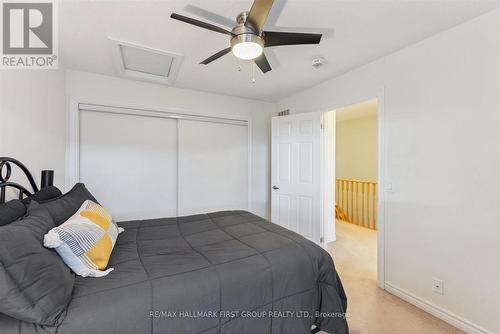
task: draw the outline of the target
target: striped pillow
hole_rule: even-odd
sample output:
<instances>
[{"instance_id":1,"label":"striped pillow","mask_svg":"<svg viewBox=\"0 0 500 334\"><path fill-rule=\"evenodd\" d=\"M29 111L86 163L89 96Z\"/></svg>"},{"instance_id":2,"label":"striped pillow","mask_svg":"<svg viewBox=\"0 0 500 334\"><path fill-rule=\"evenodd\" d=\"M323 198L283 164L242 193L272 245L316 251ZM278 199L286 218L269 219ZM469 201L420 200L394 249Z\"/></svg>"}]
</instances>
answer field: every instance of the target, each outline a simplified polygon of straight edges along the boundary
<instances>
[{"instance_id":1,"label":"striped pillow","mask_svg":"<svg viewBox=\"0 0 500 334\"><path fill-rule=\"evenodd\" d=\"M113 220L110 214L100 205L90 200L86 200L75 214L62 224L50 230L44 237L44 246L48 248L54 248L65 263L78 275L85 277L101 277L107 275L113 268L106 269L110 256L118 235L124 230L118 227Z\"/></svg>"}]
</instances>

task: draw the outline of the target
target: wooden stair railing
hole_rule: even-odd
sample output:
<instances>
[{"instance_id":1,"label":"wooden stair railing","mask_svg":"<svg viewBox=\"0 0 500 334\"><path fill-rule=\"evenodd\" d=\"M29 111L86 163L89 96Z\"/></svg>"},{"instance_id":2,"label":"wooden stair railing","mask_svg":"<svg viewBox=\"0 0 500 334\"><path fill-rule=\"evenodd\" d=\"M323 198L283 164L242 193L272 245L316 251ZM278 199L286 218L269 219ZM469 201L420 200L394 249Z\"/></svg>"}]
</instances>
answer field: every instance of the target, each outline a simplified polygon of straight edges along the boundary
<instances>
[{"instance_id":1,"label":"wooden stair railing","mask_svg":"<svg viewBox=\"0 0 500 334\"><path fill-rule=\"evenodd\" d=\"M336 219L339 219L344 221L348 221L348 219L346 213L344 213L344 212L336 203L335 208L335 214Z\"/></svg>"},{"instance_id":2,"label":"wooden stair railing","mask_svg":"<svg viewBox=\"0 0 500 334\"><path fill-rule=\"evenodd\" d=\"M336 179L336 199L335 210L336 218L356 225L376 230L377 228L377 182L345 179Z\"/></svg>"}]
</instances>

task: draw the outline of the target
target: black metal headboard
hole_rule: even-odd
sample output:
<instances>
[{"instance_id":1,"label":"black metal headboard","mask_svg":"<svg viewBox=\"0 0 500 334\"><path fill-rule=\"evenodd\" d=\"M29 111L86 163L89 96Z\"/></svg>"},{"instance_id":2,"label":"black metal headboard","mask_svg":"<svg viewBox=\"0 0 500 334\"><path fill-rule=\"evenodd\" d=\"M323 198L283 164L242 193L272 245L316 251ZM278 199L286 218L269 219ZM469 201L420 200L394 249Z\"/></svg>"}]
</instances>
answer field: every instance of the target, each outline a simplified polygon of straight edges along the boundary
<instances>
[{"instance_id":1,"label":"black metal headboard","mask_svg":"<svg viewBox=\"0 0 500 334\"><path fill-rule=\"evenodd\" d=\"M6 188L10 187L19 190L19 199L22 199L33 194L39 190L32 175L26 166L16 159L8 157L0 157L0 203L5 203L6 197ZM12 165L16 166L23 172L31 187L31 190L26 189L23 185L15 182L11 182L10 178L12 174ZM43 170L41 176L41 188L52 185L53 183L54 171L50 170Z\"/></svg>"}]
</instances>

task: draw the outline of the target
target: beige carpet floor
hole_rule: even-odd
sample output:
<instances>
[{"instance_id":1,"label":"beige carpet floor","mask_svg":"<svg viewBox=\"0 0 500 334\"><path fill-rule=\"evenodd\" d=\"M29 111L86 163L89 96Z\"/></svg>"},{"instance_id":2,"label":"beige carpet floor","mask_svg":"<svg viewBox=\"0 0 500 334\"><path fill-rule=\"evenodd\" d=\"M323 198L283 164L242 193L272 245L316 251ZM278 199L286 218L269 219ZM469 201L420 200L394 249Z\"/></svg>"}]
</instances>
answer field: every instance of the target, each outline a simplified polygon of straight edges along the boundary
<instances>
[{"instance_id":1,"label":"beige carpet floor","mask_svg":"<svg viewBox=\"0 0 500 334\"><path fill-rule=\"evenodd\" d=\"M344 222L337 221L337 241L328 245L328 250L334 259L337 270L342 280L348 299L348 310L349 316L348 320L351 334L417 334L464 333L459 330L406 302L392 295L377 287L376 276L376 232Z\"/></svg>"}]
</instances>

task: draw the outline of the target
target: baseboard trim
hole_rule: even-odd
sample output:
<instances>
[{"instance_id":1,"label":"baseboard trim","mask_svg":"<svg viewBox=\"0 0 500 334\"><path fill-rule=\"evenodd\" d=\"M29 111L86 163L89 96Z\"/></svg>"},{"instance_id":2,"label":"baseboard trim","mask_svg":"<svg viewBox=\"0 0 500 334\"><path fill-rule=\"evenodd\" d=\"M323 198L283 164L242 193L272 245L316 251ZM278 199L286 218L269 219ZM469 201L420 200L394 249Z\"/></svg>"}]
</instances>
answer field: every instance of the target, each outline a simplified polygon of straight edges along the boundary
<instances>
[{"instance_id":1,"label":"baseboard trim","mask_svg":"<svg viewBox=\"0 0 500 334\"><path fill-rule=\"evenodd\" d=\"M480 326L473 323L468 320L423 299L409 292L390 283L385 282L385 290L390 293L423 310L459 329L471 334L494 334L494 333L485 329Z\"/></svg>"}]
</instances>

